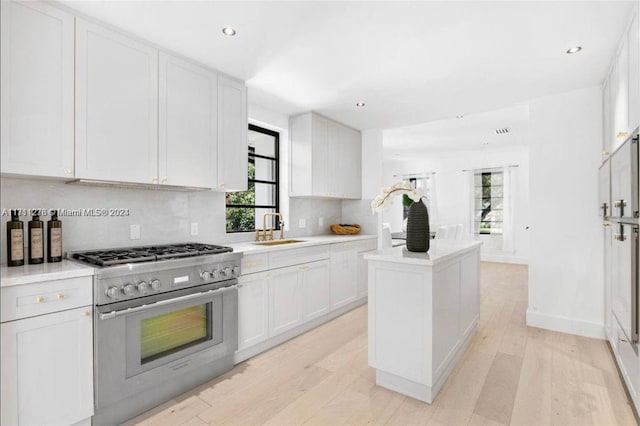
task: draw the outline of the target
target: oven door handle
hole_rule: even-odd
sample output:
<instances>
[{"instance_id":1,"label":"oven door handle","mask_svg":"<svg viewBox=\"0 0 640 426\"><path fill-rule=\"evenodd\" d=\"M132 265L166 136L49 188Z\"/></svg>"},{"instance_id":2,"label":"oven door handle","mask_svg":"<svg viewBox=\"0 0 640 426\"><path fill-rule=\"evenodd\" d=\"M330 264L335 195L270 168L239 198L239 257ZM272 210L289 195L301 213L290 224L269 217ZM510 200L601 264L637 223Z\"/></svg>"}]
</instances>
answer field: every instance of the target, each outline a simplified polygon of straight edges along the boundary
<instances>
[{"instance_id":1,"label":"oven door handle","mask_svg":"<svg viewBox=\"0 0 640 426\"><path fill-rule=\"evenodd\" d=\"M158 301L153 303L130 308L98 314L101 320L106 320L133 313L145 311L154 308L173 304L185 301L201 298L207 296L207 297L216 294L221 294L236 289L238 285L234 285L189 295L182 296L175 298Z\"/></svg>"}]
</instances>

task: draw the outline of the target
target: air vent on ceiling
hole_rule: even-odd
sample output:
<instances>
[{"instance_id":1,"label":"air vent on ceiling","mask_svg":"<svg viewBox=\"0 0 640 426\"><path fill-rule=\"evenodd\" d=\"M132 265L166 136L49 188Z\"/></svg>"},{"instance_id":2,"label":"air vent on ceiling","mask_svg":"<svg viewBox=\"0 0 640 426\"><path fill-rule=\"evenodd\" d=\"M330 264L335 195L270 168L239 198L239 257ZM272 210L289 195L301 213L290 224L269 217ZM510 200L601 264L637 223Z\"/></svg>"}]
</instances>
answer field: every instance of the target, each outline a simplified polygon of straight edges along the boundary
<instances>
[{"instance_id":1,"label":"air vent on ceiling","mask_svg":"<svg viewBox=\"0 0 640 426\"><path fill-rule=\"evenodd\" d=\"M499 135L502 134L506 134L510 132L510 129L505 127L506 128L500 128L495 130L495 133Z\"/></svg>"}]
</instances>

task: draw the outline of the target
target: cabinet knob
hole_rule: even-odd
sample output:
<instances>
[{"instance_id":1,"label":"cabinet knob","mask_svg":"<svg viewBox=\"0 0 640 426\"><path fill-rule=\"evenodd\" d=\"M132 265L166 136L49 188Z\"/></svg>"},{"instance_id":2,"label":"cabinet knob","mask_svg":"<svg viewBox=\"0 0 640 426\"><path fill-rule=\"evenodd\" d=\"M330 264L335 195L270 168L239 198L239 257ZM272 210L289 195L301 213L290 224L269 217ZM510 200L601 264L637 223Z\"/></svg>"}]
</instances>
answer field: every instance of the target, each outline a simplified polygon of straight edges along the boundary
<instances>
[{"instance_id":1,"label":"cabinet knob","mask_svg":"<svg viewBox=\"0 0 640 426\"><path fill-rule=\"evenodd\" d=\"M221 182L219 186L220 188L224 188L225 187L225 183L223 182Z\"/></svg>"},{"instance_id":2,"label":"cabinet knob","mask_svg":"<svg viewBox=\"0 0 640 426\"><path fill-rule=\"evenodd\" d=\"M603 223L603 227L610 227L610 224L608 223Z\"/></svg>"},{"instance_id":3,"label":"cabinet knob","mask_svg":"<svg viewBox=\"0 0 640 426\"><path fill-rule=\"evenodd\" d=\"M58 293L57 295L57 299L61 300L65 298L65 294L63 293Z\"/></svg>"},{"instance_id":4,"label":"cabinet knob","mask_svg":"<svg viewBox=\"0 0 640 426\"><path fill-rule=\"evenodd\" d=\"M611 155L610 154L610 152L608 151L604 151L603 150L602 155L607 156Z\"/></svg>"},{"instance_id":5,"label":"cabinet knob","mask_svg":"<svg viewBox=\"0 0 640 426\"><path fill-rule=\"evenodd\" d=\"M168 181L167 177L163 177L161 183L163 184L167 183L167 179Z\"/></svg>"},{"instance_id":6,"label":"cabinet knob","mask_svg":"<svg viewBox=\"0 0 640 426\"><path fill-rule=\"evenodd\" d=\"M84 313L83 311L83 315L84 317L88 317L90 316L90 312L89 311L85 311Z\"/></svg>"},{"instance_id":7,"label":"cabinet knob","mask_svg":"<svg viewBox=\"0 0 640 426\"><path fill-rule=\"evenodd\" d=\"M36 299L37 303L44 303L46 299L44 296L38 296Z\"/></svg>"},{"instance_id":8,"label":"cabinet knob","mask_svg":"<svg viewBox=\"0 0 640 426\"><path fill-rule=\"evenodd\" d=\"M616 135L617 138L621 138L626 137L628 136L628 132L626 131L619 131Z\"/></svg>"},{"instance_id":9,"label":"cabinet knob","mask_svg":"<svg viewBox=\"0 0 640 426\"><path fill-rule=\"evenodd\" d=\"M157 177L153 177L152 179L151 177L151 182L154 183L158 183L158 179Z\"/></svg>"},{"instance_id":10,"label":"cabinet knob","mask_svg":"<svg viewBox=\"0 0 640 426\"><path fill-rule=\"evenodd\" d=\"M74 171L70 168L65 168L64 171L65 174L68 175L72 175L72 171Z\"/></svg>"}]
</instances>

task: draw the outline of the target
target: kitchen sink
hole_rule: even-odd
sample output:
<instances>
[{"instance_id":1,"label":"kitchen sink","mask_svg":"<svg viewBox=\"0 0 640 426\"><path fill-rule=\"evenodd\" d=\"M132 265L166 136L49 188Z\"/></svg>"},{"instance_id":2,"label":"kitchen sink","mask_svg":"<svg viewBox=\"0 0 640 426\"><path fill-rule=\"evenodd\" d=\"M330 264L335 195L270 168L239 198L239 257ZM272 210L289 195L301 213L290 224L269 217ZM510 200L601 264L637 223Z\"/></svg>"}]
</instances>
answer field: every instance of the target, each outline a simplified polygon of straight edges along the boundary
<instances>
[{"instance_id":1,"label":"kitchen sink","mask_svg":"<svg viewBox=\"0 0 640 426\"><path fill-rule=\"evenodd\" d=\"M276 240L261 242L254 242L253 244L257 245L266 246L273 246L291 244L306 242L304 240L286 239L284 240Z\"/></svg>"}]
</instances>

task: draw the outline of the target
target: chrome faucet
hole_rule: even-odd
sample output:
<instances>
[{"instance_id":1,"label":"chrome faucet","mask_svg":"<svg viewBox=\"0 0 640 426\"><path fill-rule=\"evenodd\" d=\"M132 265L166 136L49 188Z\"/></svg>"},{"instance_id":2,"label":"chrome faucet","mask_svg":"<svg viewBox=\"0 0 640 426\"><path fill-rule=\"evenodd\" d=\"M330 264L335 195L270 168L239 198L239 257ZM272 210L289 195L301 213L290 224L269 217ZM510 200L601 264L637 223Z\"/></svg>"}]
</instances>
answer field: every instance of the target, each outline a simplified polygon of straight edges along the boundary
<instances>
[{"instance_id":1,"label":"chrome faucet","mask_svg":"<svg viewBox=\"0 0 640 426\"><path fill-rule=\"evenodd\" d=\"M273 213L265 213L263 216L263 230L256 229L256 241L260 241L261 235L263 241L267 241L267 239L273 240L273 228L267 229L266 220L267 216L275 216L279 217L280 233L280 239L284 239L284 222L282 214L278 212ZM267 231L269 231L269 238L267 238Z\"/></svg>"}]
</instances>

